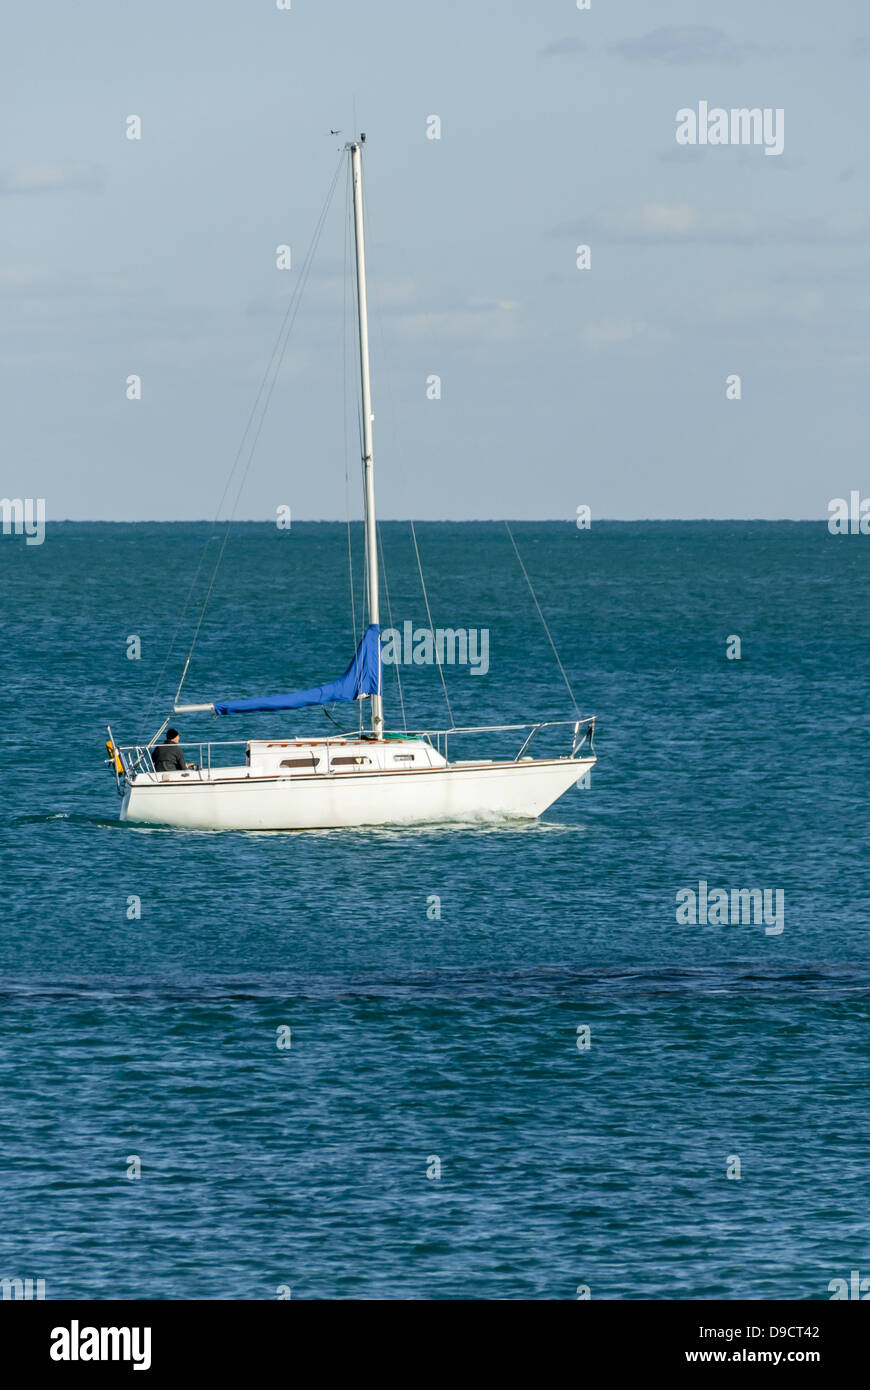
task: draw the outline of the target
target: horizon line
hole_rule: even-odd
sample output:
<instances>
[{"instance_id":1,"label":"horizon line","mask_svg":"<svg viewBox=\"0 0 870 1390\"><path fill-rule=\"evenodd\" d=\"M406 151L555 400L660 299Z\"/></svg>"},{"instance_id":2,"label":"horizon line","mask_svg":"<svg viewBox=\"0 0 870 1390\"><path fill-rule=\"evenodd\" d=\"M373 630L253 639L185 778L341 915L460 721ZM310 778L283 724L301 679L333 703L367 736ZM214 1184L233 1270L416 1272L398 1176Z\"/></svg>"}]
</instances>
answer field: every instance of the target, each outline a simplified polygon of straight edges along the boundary
<instances>
[{"instance_id":1,"label":"horizon line","mask_svg":"<svg viewBox=\"0 0 870 1390\"><path fill-rule=\"evenodd\" d=\"M724 517L699 516L687 517L593 517L590 527L577 528L575 517L546 517L536 518L520 517L428 518L422 517L379 518L378 525L406 524L413 520L414 524L458 525L473 524L501 524L506 520L511 524L550 524L571 525L578 529L589 529L598 524L664 524L704 522L714 524L749 522L769 524L803 524L817 522L827 525L828 517L817 516L783 517L746 516ZM275 517L254 517L220 518L196 517L170 518L136 518L65 517L61 518L46 518L46 525L78 524L133 525L144 524L167 525L203 524L212 525L227 525L250 524L276 526ZM276 529L292 530L292 525L349 525L348 518L328 518L301 517L292 519L289 527ZM350 519L350 524L364 524L364 519L360 516Z\"/></svg>"}]
</instances>

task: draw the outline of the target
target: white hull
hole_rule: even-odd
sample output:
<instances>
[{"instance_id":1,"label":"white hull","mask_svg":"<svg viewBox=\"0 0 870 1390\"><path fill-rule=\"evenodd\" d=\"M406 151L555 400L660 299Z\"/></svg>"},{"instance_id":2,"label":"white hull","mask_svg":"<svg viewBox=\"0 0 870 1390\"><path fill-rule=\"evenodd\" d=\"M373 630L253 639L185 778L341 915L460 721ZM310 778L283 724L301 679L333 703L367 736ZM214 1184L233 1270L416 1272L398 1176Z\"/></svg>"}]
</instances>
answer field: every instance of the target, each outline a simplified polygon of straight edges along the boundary
<instances>
[{"instance_id":1,"label":"white hull","mask_svg":"<svg viewBox=\"0 0 870 1390\"><path fill-rule=\"evenodd\" d=\"M153 776L137 776L125 789L120 819L138 823L212 830L288 830L485 821L538 817L588 771L597 759L592 756L479 764L459 764L394 771L349 772L327 775L270 777L248 773L237 777L194 774L184 780L161 780Z\"/></svg>"}]
</instances>

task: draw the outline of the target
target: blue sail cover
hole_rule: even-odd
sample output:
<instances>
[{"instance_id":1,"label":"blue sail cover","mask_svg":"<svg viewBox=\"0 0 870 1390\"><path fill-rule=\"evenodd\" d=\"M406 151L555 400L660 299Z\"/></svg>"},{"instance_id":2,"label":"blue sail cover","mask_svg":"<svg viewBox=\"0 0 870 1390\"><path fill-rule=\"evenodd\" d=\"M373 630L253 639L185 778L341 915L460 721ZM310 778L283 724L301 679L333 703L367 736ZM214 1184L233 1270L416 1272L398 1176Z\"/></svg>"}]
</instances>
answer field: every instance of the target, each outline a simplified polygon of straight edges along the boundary
<instances>
[{"instance_id":1,"label":"blue sail cover","mask_svg":"<svg viewBox=\"0 0 870 1390\"><path fill-rule=\"evenodd\" d=\"M349 666L343 676L321 686L298 692L232 701L214 702L214 709L217 714L222 715L295 709L338 701L350 702L366 694L380 694L380 629L376 623L368 627Z\"/></svg>"}]
</instances>

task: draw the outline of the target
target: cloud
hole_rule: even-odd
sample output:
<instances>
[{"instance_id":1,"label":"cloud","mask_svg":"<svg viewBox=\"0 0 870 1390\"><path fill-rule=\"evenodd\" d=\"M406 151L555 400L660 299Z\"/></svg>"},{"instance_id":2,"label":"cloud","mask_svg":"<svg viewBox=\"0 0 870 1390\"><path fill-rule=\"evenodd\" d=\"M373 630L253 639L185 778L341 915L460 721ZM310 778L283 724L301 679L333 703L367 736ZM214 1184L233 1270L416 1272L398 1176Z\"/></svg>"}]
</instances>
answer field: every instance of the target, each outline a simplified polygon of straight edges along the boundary
<instances>
[{"instance_id":1,"label":"cloud","mask_svg":"<svg viewBox=\"0 0 870 1390\"><path fill-rule=\"evenodd\" d=\"M757 163L757 147L738 144L725 146L703 145L698 144L680 146L675 143L657 154L657 161L667 163L698 164L705 161L715 162L719 155L719 150L728 150L727 161L749 168ZM790 151L783 151L778 157L765 161L765 172L794 172L798 169L806 167L807 161L796 156Z\"/></svg>"},{"instance_id":2,"label":"cloud","mask_svg":"<svg viewBox=\"0 0 870 1390\"><path fill-rule=\"evenodd\" d=\"M732 211L705 213L687 203L674 205L652 202L635 209L584 219L554 229L553 235L570 235L585 240L595 237L612 244L684 245L693 243L720 244L724 245L860 243L870 235L870 223L866 217L835 218L822 214L803 217L772 217L752 212Z\"/></svg>"},{"instance_id":3,"label":"cloud","mask_svg":"<svg viewBox=\"0 0 870 1390\"><path fill-rule=\"evenodd\" d=\"M653 233L678 234L695 231L698 221L698 213L687 204L672 206L661 204L647 204L640 211L640 222L645 229Z\"/></svg>"},{"instance_id":4,"label":"cloud","mask_svg":"<svg viewBox=\"0 0 870 1390\"><path fill-rule=\"evenodd\" d=\"M50 288L43 274L29 267L2 267L0 271L0 296L26 294L34 290L45 289L47 294Z\"/></svg>"},{"instance_id":5,"label":"cloud","mask_svg":"<svg viewBox=\"0 0 870 1390\"><path fill-rule=\"evenodd\" d=\"M92 302L95 296L115 299L119 293L126 293L129 287L125 280L114 275L81 273L69 267L50 269L23 264L0 268L0 298L13 298L37 304L42 301L48 301L56 308L61 300L72 302L84 298Z\"/></svg>"},{"instance_id":6,"label":"cloud","mask_svg":"<svg viewBox=\"0 0 870 1390\"><path fill-rule=\"evenodd\" d=\"M666 328L653 326L643 320L617 316L606 316L595 322L585 325L581 330L581 337L586 347L594 351L598 351L616 347L623 347L628 344L663 344L671 341L671 334Z\"/></svg>"},{"instance_id":7,"label":"cloud","mask_svg":"<svg viewBox=\"0 0 870 1390\"><path fill-rule=\"evenodd\" d=\"M0 195L29 195L68 191L101 192L104 186L104 175L102 169L94 164L75 162L56 162L52 163L34 163L0 170Z\"/></svg>"},{"instance_id":8,"label":"cloud","mask_svg":"<svg viewBox=\"0 0 870 1390\"><path fill-rule=\"evenodd\" d=\"M397 314L395 319L399 336L407 341L421 341L429 339L444 340L456 339L465 341L496 342L511 340L519 336L520 331L515 312L519 307L518 301L472 298L450 309Z\"/></svg>"},{"instance_id":9,"label":"cloud","mask_svg":"<svg viewBox=\"0 0 870 1390\"><path fill-rule=\"evenodd\" d=\"M651 31L639 38L622 40L609 46L627 59L636 61L649 60L677 64L697 62L739 62L749 53L756 50L753 44L739 44L731 40L722 30L707 26L666 26Z\"/></svg>"},{"instance_id":10,"label":"cloud","mask_svg":"<svg viewBox=\"0 0 870 1390\"><path fill-rule=\"evenodd\" d=\"M566 37L552 42L539 51L539 56L564 56L586 51L588 46L585 42L575 37Z\"/></svg>"},{"instance_id":11,"label":"cloud","mask_svg":"<svg viewBox=\"0 0 870 1390\"><path fill-rule=\"evenodd\" d=\"M385 311L406 308L414 304L418 297L418 288L410 278L390 280L375 280L371 294L377 307Z\"/></svg>"},{"instance_id":12,"label":"cloud","mask_svg":"<svg viewBox=\"0 0 870 1390\"><path fill-rule=\"evenodd\" d=\"M735 291L732 286L727 293L717 292L704 310L707 321L727 325L762 321L768 324L795 325L811 323L818 320L825 307L825 296L816 288L803 288L794 292L785 293L762 290Z\"/></svg>"}]
</instances>

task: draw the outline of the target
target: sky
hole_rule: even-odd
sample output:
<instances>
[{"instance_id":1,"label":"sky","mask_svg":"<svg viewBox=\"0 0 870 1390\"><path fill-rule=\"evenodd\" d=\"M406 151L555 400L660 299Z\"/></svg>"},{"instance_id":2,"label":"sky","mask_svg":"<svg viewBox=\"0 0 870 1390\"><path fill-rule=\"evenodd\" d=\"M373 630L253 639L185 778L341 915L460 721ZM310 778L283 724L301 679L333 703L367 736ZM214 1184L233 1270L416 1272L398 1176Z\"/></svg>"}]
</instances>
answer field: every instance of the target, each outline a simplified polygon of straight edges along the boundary
<instances>
[{"instance_id":1,"label":"sky","mask_svg":"<svg viewBox=\"0 0 870 1390\"><path fill-rule=\"evenodd\" d=\"M346 138L364 129L378 512L383 519L571 519L582 504L600 518L823 518L832 497L870 492L865 441L870 234L867 188L870 10L858 0L730 0L592 0L585 11L573 0L366 0L291 0L153 0L140 4L11 0L5 9L0 106L0 396L4 496L44 498L48 519L187 520L228 514L224 488ZM342 171L237 508L239 518L272 520L282 505L297 519L345 519L348 448L351 516L360 515L357 430L345 296L346 179ZM783 109L784 152L773 157L756 145L678 145L675 113L699 105ZM276 268L277 246L291 246L291 269ZM129 376L141 377L141 400L126 399ZM141 117L141 140L127 139L128 116ZM577 269L577 246L591 247L590 269ZM742 396L728 400L725 382L736 373ZM426 397L430 377L441 377L441 399ZM426 137L437 115L441 139Z\"/></svg>"}]
</instances>

